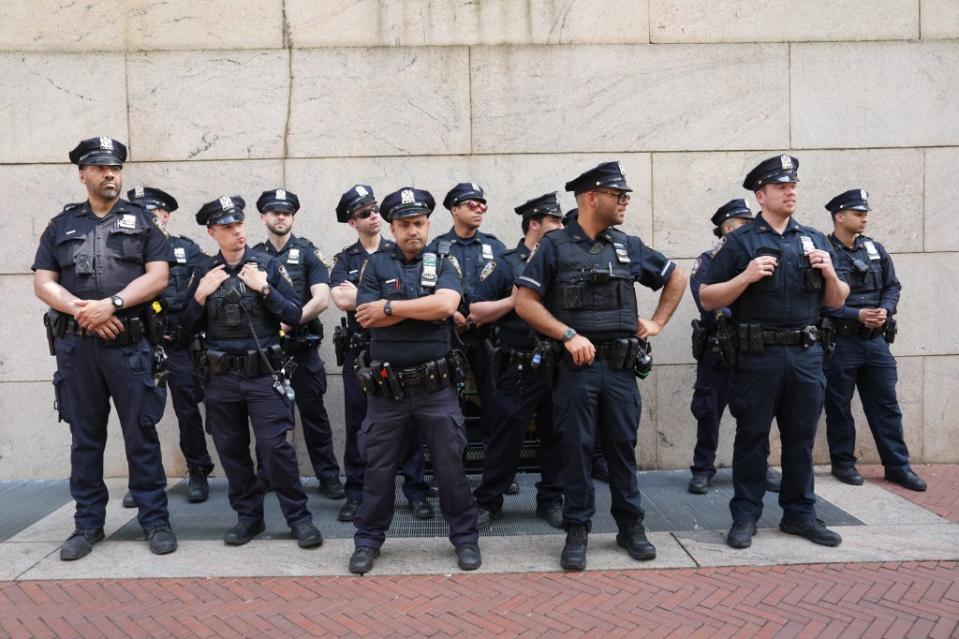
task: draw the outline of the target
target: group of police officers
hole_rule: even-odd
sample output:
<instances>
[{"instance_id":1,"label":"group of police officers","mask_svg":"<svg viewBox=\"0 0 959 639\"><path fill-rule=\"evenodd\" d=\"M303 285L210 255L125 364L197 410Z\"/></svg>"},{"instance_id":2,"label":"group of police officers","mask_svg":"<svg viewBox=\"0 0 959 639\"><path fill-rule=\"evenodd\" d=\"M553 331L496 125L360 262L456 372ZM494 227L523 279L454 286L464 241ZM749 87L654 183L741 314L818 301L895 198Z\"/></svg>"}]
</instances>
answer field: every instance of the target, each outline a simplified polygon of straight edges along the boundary
<instances>
[{"instance_id":1,"label":"group of police officers","mask_svg":"<svg viewBox=\"0 0 959 639\"><path fill-rule=\"evenodd\" d=\"M518 205L523 239L511 250L481 228L487 209L485 192L477 183L458 183L442 201L453 217L453 229L430 240L430 217L437 204L429 191L404 186L378 201L369 185L355 184L340 197L335 218L356 230L358 240L334 257L332 267L310 241L292 234L299 198L281 187L263 192L256 203L268 240L250 248L242 196L224 196L203 205L195 216L220 249L212 258L186 237L171 237L165 227L178 202L161 189L138 186L121 198L125 145L107 136L83 140L69 154L87 191L87 201L65 206L43 233L33 266L36 294L50 309L43 318L57 366L54 382L57 411L72 433L70 488L77 505L74 531L61 547L61 560L82 558L102 539L108 493L102 475L110 397L119 416L129 469L128 506L135 507L152 553L173 553L178 543L170 526L157 426L170 388L189 474L189 501L206 501L211 464L198 405L206 404L206 425L226 476L237 523L223 535L226 544L243 545L264 530L263 497L272 489L299 547L321 546L287 433L294 428L294 404L299 408L305 443L322 495L344 501L337 517L356 526L350 572L370 572L393 518L396 472L414 518L434 517L428 497L436 493L461 570L480 567L479 530L501 516L505 495L516 490L514 478L529 425L535 420L542 470L535 515L567 533L560 564L567 570L585 570L597 471L608 480L618 543L636 560L653 559L657 552L646 536L634 455L642 403L637 382L651 370L650 339L662 331L679 303L688 279L672 260L621 230L632 193L617 162L599 164L566 184L578 207L564 215L553 192ZM827 204L835 230L828 236L795 221L798 159L782 154L758 164L743 181L761 208L755 217L743 200L730 200L711 217L719 243L699 257L692 271L692 293L701 313L692 333L697 375L691 408L699 426L688 491L707 493L714 473L719 423L727 404L736 420L729 546L749 547L767 490L779 491L783 531L828 546L842 541L816 518L811 448L824 404L833 474L843 482L860 485L850 402L857 387L888 479L916 491L926 486L910 467L895 390L897 366L890 352L900 288L890 256L864 233L869 206L865 190L845 191ZM331 299L346 315L334 337L345 392L345 487L332 448L332 431L323 399L327 386L319 318ZM479 486L471 493L462 461L467 442L462 392L469 373L478 393L485 462ZM782 480L769 470L769 432L776 417L782 443ZM634 283L662 292L650 319L640 317ZM437 487L424 481L426 446ZM383 219L389 224L393 241L380 235Z\"/></svg>"}]
</instances>

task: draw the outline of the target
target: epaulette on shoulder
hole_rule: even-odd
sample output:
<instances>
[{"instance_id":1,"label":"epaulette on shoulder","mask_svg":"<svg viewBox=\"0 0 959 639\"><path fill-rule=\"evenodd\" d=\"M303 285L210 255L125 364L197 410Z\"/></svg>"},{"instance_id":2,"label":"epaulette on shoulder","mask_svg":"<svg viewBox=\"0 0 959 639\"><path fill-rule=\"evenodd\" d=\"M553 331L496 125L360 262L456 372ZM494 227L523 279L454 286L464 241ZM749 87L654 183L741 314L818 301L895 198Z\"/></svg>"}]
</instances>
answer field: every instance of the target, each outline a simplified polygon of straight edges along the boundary
<instances>
[{"instance_id":1,"label":"epaulette on shoulder","mask_svg":"<svg viewBox=\"0 0 959 639\"><path fill-rule=\"evenodd\" d=\"M80 207L85 203L83 202L75 202L73 203L69 203L64 206L60 213L58 213L56 217L63 214Z\"/></svg>"},{"instance_id":2,"label":"epaulette on shoulder","mask_svg":"<svg viewBox=\"0 0 959 639\"><path fill-rule=\"evenodd\" d=\"M266 243L262 241L251 247L251 250L259 252L266 253Z\"/></svg>"}]
</instances>

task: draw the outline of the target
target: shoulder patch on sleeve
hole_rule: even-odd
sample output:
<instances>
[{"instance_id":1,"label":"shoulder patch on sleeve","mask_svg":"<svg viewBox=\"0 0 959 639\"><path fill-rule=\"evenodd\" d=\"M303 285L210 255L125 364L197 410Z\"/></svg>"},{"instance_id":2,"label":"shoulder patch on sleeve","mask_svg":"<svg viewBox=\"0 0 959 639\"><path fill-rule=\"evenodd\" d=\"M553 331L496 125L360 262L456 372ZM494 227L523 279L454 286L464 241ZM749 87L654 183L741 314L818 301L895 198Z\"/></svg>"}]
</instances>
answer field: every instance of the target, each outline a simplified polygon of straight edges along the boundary
<instances>
[{"instance_id":1,"label":"shoulder patch on sleeve","mask_svg":"<svg viewBox=\"0 0 959 639\"><path fill-rule=\"evenodd\" d=\"M278 267L279 274L281 275L286 282L292 286L293 284L292 280L287 270L283 264L280 264Z\"/></svg>"},{"instance_id":2,"label":"shoulder patch on sleeve","mask_svg":"<svg viewBox=\"0 0 959 639\"><path fill-rule=\"evenodd\" d=\"M481 272L480 277L480 281L485 281L495 270L497 266L497 261L488 261Z\"/></svg>"},{"instance_id":3,"label":"shoulder patch on sleeve","mask_svg":"<svg viewBox=\"0 0 959 639\"><path fill-rule=\"evenodd\" d=\"M314 248L313 251L315 255L324 267L328 269L332 268L332 263L326 259L318 248Z\"/></svg>"},{"instance_id":4,"label":"shoulder patch on sleeve","mask_svg":"<svg viewBox=\"0 0 959 639\"><path fill-rule=\"evenodd\" d=\"M447 259L456 271L459 277L461 278L463 277L463 273L459 263L456 257L452 255L447 255Z\"/></svg>"},{"instance_id":5,"label":"shoulder patch on sleeve","mask_svg":"<svg viewBox=\"0 0 959 639\"><path fill-rule=\"evenodd\" d=\"M150 216L150 219L153 224L165 237L169 238L170 234L165 227L158 217Z\"/></svg>"},{"instance_id":6,"label":"shoulder patch on sleeve","mask_svg":"<svg viewBox=\"0 0 959 639\"><path fill-rule=\"evenodd\" d=\"M535 255L539 249L541 244L542 243L538 242L537 243L530 252L528 257L527 259L527 263L532 260Z\"/></svg>"},{"instance_id":7,"label":"shoulder patch on sleeve","mask_svg":"<svg viewBox=\"0 0 959 639\"><path fill-rule=\"evenodd\" d=\"M727 239L724 235L724 237L719 238L719 239L715 246L711 249L710 253L710 257L715 257L726 244Z\"/></svg>"},{"instance_id":8,"label":"shoulder patch on sleeve","mask_svg":"<svg viewBox=\"0 0 959 639\"><path fill-rule=\"evenodd\" d=\"M367 268L369 262L369 258L364 259L364 260L359 273L358 281L362 282L365 271Z\"/></svg>"},{"instance_id":9,"label":"shoulder patch on sleeve","mask_svg":"<svg viewBox=\"0 0 959 639\"><path fill-rule=\"evenodd\" d=\"M690 280L694 277L698 270L701 264L701 259L703 258L697 258L694 263L691 269L690 274Z\"/></svg>"}]
</instances>

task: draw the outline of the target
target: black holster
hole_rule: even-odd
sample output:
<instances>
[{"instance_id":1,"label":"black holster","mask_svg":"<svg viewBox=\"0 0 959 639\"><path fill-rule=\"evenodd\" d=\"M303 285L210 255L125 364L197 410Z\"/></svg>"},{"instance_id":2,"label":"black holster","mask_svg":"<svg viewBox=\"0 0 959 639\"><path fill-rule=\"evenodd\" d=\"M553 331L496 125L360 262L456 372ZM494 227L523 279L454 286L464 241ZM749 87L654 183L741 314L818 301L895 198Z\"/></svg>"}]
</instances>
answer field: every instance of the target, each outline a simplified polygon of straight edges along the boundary
<instances>
[{"instance_id":1,"label":"black holster","mask_svg":"<svg viewBox=\"0 0 959 639\"><path fill-rule=\"evenodd\" d=\"M692 333L692 355L695 360L700 360L703 356L706 350L709 334L707 330L700 320L696 319L691 321Z\"/></svg>"},{"instance_id":2,"label":"black holster","mask_svg":"<svg viewBox=\"0 0 959 639\"><path fill-rule=\"evenodd\" d=\"M716 312L717 327L715 339L716 339L716 349L721 362L725 367L730 368L735 367L738 361L736 343L733 332L721 310Z\"/></svg>"},{"instance_id":3,"label":"black holster","mask_svg":"<svg viewBox=\"0 0 959 639\"><path fill-rule=\"evenodd\" d=\"M888 344L894 343L898 332L897 320L891 316L887 318L883 332L883 337Z\"/></svg>"},{"instance_id":4,"label":"black holster","mask_svg":"<svg viewBox=\"0 0 959 639\"><path fill-rule=\"evenodd\" d=\"M819 340L822 346L825 357L831 358L835 352L837 337L836 329L832 320L828 317L824 317L820 320L819 327Z\"/></svg>"}]
</instances>

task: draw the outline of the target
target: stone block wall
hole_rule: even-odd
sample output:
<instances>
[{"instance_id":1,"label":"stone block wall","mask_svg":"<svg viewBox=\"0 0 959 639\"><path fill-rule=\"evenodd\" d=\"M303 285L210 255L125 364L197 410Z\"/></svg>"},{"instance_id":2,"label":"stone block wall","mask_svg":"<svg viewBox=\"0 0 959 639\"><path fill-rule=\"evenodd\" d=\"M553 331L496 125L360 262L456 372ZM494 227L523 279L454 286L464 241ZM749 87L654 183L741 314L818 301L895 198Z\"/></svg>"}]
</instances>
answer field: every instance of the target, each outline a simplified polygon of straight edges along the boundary
<instances>
[{"instance_id":1,"label":"stone block wall","mask_svg":"<svg viewBox=\"0 0 959 639\"><path fill-rule=\"evenodd\" d=\"M488 229L511 245L521 234L512 207L540 193L561 189L565 181L600 161L619 159L635 191L625 226L686 267L713 241L707 217L725 200L749 195L738 186L745 172L759 160L786 150L801 158L800 221L828 230L824 201L846 188L867 188L872 195L871 233L891 250L904 286L896 345L907 442L916 462L959 462L959 420L955 397L959 382L959 235L951 231L959 198L959 10L953 0L700 0L344 0L132 0L122 3L39 0L7 6L0 27L0 228L0 378L0 479L64 477L68 473L69 431L53 413L52 373L29 269L40 233L64 203L85 197L66 152L81 138L104 134L129 142L126 188L141 182L165 188L180 200L171 228L213 246L192 216L201 204L222 194L240 194L252 203L263 189L284 185L304 202L295 230L316 242L328 257L353 240L347 227L336 224L333 209L340 193L357 181L372 184L379 195L409 183L433 191L439 200L456 181L479 181L489 192ZM689 465L696 427L688 408L694 376L688 332L695 310L688 293L672 322L654 344L657 367L641 385L645 406L636 457L648 469ZM331 371L328 404L342 454L342 401L340 379L327 343L323 350ZM160 424L168 472L184 471L171 407ZM127 473L117 426L113 422L105 470L115 477ZM859 410L861 458L876 462L875 451ZM719 461L730 462L733 423L726 417ZM450 228L449 215L441 208L432 219L434 234ZM651 314L657 296L642 289L641 312ZM329 310L323 318L329 335L339 318ZM818 438L817 461L827 462L824 437ZM264 237L254 213L252 240Z\"/></svg>"}]
</instances>

